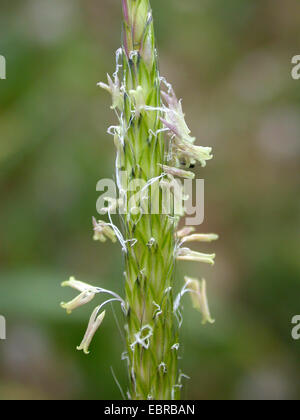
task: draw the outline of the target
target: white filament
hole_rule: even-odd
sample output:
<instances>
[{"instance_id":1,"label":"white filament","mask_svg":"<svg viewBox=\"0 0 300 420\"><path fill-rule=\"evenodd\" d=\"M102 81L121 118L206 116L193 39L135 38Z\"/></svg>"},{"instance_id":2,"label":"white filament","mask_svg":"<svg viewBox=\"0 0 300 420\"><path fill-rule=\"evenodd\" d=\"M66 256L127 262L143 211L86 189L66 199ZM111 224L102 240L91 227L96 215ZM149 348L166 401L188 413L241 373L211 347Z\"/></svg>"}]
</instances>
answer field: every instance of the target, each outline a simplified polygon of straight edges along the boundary
<instances>
[{"instance_id":1,"label":"white filament","mask_svg":"<svg viewBox=\"0 0 300 420\"><path fill-rule=\"evenodd\" d=\"M146 325L142 327L140 331L135 334L135 340L130 346L133 351L134 349L134 347L138 344L142 346L143 348L148 349L150 345L150 338L152 337L153 333L153 329L150 325ZM148 333L145 337L141 337L142 333L148 329L149 332Z\"/></svg>"}]
</instances>

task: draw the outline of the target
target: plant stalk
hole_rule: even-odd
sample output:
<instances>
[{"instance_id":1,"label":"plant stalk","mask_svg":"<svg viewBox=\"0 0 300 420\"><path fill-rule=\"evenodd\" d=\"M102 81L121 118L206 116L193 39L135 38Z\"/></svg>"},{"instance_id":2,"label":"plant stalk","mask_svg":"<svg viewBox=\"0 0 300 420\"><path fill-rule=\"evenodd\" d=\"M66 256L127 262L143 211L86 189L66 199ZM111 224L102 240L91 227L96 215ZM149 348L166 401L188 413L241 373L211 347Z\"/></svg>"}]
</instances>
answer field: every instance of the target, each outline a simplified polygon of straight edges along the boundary
<instances>
[{"instance_id":1,"label":"plant stalk","mask_svg":"<svg viewBox=\"0 0 300 420\"><path fill-rule=\"evenodd\" d=\"M133 247L129 246L125 256L126 272L126 300L129 309L127 319L127 347L130 377L130 394L133 399L168 399L179 398L179 390L176 386L177 378L177 352L173 347L178 341L178 333L174 323L173 302L175 228L174 221L170 215L150 214L133 214L129 203L127 209L128 215L124 220L127 243L138 241ZM165 162L165 149L163 133L158 133L162 128L160 111L141 110L138 114L132 114L132 91L140 90L145 106L155 108L161 108L160 74L159 74L152 15L149 0L123 0L124 23L123 38L123 71L125 91L125 103L123 116L124 142L124 167L119 168L128 174L128 182L131 186L135 181L142 180L146 183L162 175L162 166ZM128 202L132 198L129 191ZM151 190L155 189L154 183Z\"/></svg>"}]
</instances>

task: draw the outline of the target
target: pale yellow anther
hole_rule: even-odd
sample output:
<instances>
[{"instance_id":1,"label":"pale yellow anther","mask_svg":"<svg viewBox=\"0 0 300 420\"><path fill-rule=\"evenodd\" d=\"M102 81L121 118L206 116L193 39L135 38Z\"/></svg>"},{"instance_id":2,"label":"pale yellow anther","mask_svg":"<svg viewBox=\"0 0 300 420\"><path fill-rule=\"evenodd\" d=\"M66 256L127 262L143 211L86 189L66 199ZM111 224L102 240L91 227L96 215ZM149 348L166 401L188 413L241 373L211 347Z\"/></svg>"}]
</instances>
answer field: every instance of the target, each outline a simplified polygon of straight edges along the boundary
<instances>
[{"instance_id":1,"label":"pale yellow anther","mask_svg":"<svg viewBox=\"0 0 300 420\"><path fill-rule=\"evenodd\" d=\"M87 291L92 291L95 293L97 293L97 288L81 281L77 280L73 277L70 277L68 281L64 281L61 285L63 287L70 287L82 293L82 292Z\"/></svg>"},{"instance_id":2,"label":"pale yellow anther","mask_svg":"<svg viewBox=\"0 0 300 420\"><path fill-rule=\"evenodd\" d=\"M66 303L64 302L61 303L61 307L66 310L68 314L70 314L76 309L90 302L95 297L95 293L93 291L87 290L88 291L84 291L74 299L71 301Z\"/></svg>"},{"instance_id":3,"label":"pale yellow anther","mask_svg":"<svg viewBox=\"0 0 300 420\"><path fill-rule=\"evenodd\" d=\"M89 348L92 340L94 336L101 324L105 316L105 311L104 311L98 316L97 317L100 307L99 305L98 307L96 307L91 316L89 322L86 332L83 339L81 343L77 348L77 350L81 351L82 350L85 354L89 354Z\"/></svg>"},{"instance_id":4,"label":"pale yellow anther","mask_svg":"<svg viewBox=\"0 0 300 420\"><path fill-rule=\"evenodd\" d=\"M182 240L182 245L183 243L194 242L211 242L217 240L218 240L219 236L215 234L191 234L193 235L188 235L183 237Z\"/></svg>"},{"instance_id":5,"label":"pale yellow anther","mask_svg":"<svg viewBox=\"0 0 300 420\"><path fill-rule=\"evenodd\" d=\"M177 260L186 261L190 261L207 263L213 265L214 265L215 254L207 254L194 251L193 251L188 248L181 248L177 250Z\"/></svg>"},{"instance_id":6,"label":"pale yellow anther","mask_svg":"<svg viewBox=\"0 0 300 420\"><path fill-rule=\"evenodd\" d=\"M203 279L200 281L196 279L185 277L186 286L190 292L190 294L193 305L194 308L201 312L203 318L202 322L203 324L210 323L212 324L216 321L212 319L209 308L207 296L206 285L206 281Z\"/></svg>"}]
</instances>

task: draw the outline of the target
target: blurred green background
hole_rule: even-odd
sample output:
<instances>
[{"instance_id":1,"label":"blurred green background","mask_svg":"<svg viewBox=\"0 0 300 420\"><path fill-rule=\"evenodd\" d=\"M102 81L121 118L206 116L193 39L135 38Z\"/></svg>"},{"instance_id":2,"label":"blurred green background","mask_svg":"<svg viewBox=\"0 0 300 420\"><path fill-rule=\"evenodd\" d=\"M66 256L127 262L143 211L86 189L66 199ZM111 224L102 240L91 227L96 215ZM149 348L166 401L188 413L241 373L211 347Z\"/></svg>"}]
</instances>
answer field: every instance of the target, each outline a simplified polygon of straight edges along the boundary
<instances>
[{"instance_id":1,"label":"blurred green background","mask_svg":"<svg viewBox=\"0 0 300 420\"><path fill-rule=\"evenodd\" d=\"M198 170L197 175L206 181L206 216L202 232L219 232L221 241L206 249L217 251L216 267L208 268L197 265L181 264L178 270L178 285L184 275L206 276L212 312L217 321L215 325L203 327L198 313L193 311L187 296L182 330L183 354L181 370L192 378L187 383L182 397L192 399L298 399L300 395L299 343L291 338L291 318L300 312L300 269L299 246L300 221L299 180L300 154L300 83L291 79L291 58L300 52L300 3L296 0L152 0L159 46L161 71L175 87L179 97L183 97L187 120L199 144L213 146L215 157L205 170ZM111 365L125 390L126 386L125 364L120 359L123 348L111 309L93 343L89 357L75 350L82 338L92 306L78 310L68 317L59 306L60 301L72 298L72 291L60 289L60 283L72 274L81 280L122 292L123 285L121 253L117 245L92 242L91 217L96 214L96 181L113 176L115 149L105 129L115 122L108 96L95 85L114 70L114 52L120 45L120 0L1 0L0 53L7 59L7 81L0 81L0 230L0 314L7 318L7 341L0 341L0 399L120 399L120 394L110 371Z\"/></svg>"}]
</instances>

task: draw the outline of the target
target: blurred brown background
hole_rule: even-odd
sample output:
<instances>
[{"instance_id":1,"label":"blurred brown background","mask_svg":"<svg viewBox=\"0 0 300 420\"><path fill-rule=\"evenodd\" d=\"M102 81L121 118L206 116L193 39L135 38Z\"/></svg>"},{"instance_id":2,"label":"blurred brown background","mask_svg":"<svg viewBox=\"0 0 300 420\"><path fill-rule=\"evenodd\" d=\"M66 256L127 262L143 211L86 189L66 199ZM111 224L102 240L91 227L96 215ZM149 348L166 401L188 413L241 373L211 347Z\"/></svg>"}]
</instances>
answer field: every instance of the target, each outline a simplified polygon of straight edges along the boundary
<instances>
[{"instance_id":1,"label":"blurred brown background","mask_svg":"<svg viewBox=\"0 0 300 420\"><path fill-rule=\"evenodd\" d=\"M300 52L300 5L298 0L152 0L159 48L161 71L176 88L179 97L183 97L187 120L199 144L213 146L215 159L196 175L206 181L206 217L203 232L219 232L221 240L213 246L217 253L216 265L213 269L195 265L180 265L177 282L182 282L182 275L206 276L212 312L217 321L215 325L203 327L199 315L191 309L187 297L182 335L184 346L182 371L192 377L186 384L183 397L191 399L298 399L300 395L299 343L291 338L291 317L300 313L300 270L299 247L300 220L299 183L300 145L300 82L291 79L291 58ZM120 399L120 394L110 372L111 365L125 390L126 370L119 357L123 349L111 310L94 341L91 355L87 357L75 350L83 335L91 307L81 309L68 317L59 307L59 301L70 298L70 291L61 289L59 284L72 274L84 281L122 292L123 286L121 254L118 247L111 244L101 245L92 241L91 216L96 214L96 181L113 176L114 146L105 129L115 122L108 96L95 85L114 69L114 52L120 45L121 8L119 0L16 0L12 2L1 0L0 32L0 53L7 59L7 81L0 81L0 136L0 314L7 318L7 341L0 341L0 399Z\"/></svg>"}]
</instances>

